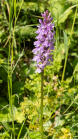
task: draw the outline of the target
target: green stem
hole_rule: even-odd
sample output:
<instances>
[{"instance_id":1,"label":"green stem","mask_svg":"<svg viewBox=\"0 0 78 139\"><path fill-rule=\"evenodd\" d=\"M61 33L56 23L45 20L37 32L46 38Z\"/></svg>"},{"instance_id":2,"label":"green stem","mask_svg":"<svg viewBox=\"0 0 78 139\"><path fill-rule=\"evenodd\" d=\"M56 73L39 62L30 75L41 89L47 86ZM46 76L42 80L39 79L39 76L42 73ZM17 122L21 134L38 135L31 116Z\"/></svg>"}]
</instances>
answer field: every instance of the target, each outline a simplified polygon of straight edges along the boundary
<instances>
[{"instance_id":1,"label":"green stem","mask_svg":"<svg viewBox=\"0 0 78 139\"><path fill-rule=\"evenodd\" d=\"M68 55L69 48L71 39L73 32L75 22L77 11L77 7L75 13L75 14L73 22L71 31L68 44L68 49L66 55L64 66L62 77L62 81L63 83L65 72L66 66Z\"/></svg>"},{"instance_id":2,"label":"green stem","mask_svg":"<svg viewBox=\"0 0 78 139\"><path fill-rule=\"evenodd\" d=\"M44 69L41 74L41 135L42 135L41 139L43 139L43 83L44 73Z\"/></svg>"}]
</instances>

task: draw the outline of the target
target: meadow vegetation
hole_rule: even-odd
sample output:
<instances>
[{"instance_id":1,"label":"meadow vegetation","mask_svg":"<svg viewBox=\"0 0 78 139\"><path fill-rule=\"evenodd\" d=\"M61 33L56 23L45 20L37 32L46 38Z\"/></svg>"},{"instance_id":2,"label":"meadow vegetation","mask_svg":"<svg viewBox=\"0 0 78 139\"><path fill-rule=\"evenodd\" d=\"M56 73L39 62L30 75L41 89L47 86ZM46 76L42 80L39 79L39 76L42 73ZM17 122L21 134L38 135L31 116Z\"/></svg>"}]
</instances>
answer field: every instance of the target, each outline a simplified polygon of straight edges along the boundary
<instances>
[{"instance_id":1,"label":"meadow vegetation","mask_svg":"<svg viewBox=\"0 0 78 139\"><path fill-rule=\"evenodd\" d=\"M43 95L43 139L78 139L78 0L2 0L0 3L0 139L42 139L41 130L40 119L41 111L40 107L41 103L41 73L35 73L36 69L35 63L36 62L32 61L33 57L34 42L36 41L35 37L37 36L36 32L38 28L36 26L40 24L38 19L42 19L41 13L47 10L51 13L51 17L53 17L52 23L56 24L54 28L55 33L54 38L55 40L54 45L54 49L52 53L53 57L53 62L49 65L44 68Z\"/></svg>"}]
</instances>

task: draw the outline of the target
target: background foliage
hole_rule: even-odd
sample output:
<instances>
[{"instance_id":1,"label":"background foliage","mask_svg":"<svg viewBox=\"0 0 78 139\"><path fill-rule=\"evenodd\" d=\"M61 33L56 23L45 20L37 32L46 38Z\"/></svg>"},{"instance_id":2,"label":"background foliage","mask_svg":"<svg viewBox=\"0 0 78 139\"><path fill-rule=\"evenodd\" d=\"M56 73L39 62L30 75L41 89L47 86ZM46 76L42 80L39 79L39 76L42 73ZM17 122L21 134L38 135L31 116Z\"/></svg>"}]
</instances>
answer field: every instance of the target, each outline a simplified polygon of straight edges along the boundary
<instances>
[{"instance_id":1,"label":"background foliage","mask_svg":"<svg viewBox=\"0 0 78 139\"><path fill-rule=\"evenodd\" d=\"M33 43L35 40L37 27L38 23L38 19L41 18L41 14L47 9L52 13L53 21L55 24L55 29L56 33L55 38L55 49L53 53L54 57L52 65L46 67L44 73L44 101L43 99L44 105L43 117L44 137L46 139L77 139L78 137L78 93L78 34L78 0L68 0L35 0L2 0L0 3L0 138L4 139L11 138L22 139L26 138L39 139L41 138L39 121L40 113L40 91L41 83L40 85L41 79L40 74L35 74L35 69L34 62L32 62L33 55L32 50L34 47ZM68 54L64 79L63 78L64 61L65 61L67 54L68 50Z\"/></svg>"}]
</instances>

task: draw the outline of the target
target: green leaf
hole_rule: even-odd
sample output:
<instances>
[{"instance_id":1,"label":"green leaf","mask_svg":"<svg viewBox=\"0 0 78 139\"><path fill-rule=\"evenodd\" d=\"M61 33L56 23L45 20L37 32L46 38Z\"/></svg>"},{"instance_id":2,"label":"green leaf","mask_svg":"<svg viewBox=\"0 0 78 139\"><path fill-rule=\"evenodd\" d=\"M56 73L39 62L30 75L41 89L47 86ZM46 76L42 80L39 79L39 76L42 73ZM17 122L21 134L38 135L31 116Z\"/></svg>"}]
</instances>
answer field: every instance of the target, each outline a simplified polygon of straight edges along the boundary
<instances>
[{"instance_id":1,"label":"green leaf","mask_svg":"<svg viewBox=\"0 0 78 139\"><path fill-rule=\"evenodd\" d=\"M20 131L20 129L22 125L20 124L15 124L14 128L15 126L15 132L17 136ZM27 128L24 124L21 132L21 136L24 136L25 135L27 131ZM21 139L21 138L20 137L20 139Z\"/></svg>"},{"instance_id":2,"label":"green leaf","mask_svg":"<svg viewBox=\"0 0 78 139\"><path fill-rule=\"evenodd\" d=\"M3 81L7 82L7 75L8 75L4 68L2 67L0 67L0 76Z\"/></svg>"},{"instance_id":3,"label":"green leaf","mask_svg":"<svg viewBox=\"0 0 78 139\"><path fill-rule=\"evenodd\" d=\"M0 31L0 39L1 37L4 33L4 31Z\"/></svg>"},{"instance_id":4,"label":"green leaf","mask_svg":"<svg viewBox=\"0 0 78 139\"><path fill-rule=\"evenodd\" d=\"M18 123L22 123L23 122L25 118L22 111L21 112L17 111L15 113L15 118L14 118Z\"/></svg>"},{"instance_id":5,"label":"green leaf","mask_svg":"<svg viewBox=\"0 0 78 139\"><path fill-rule=\"evenodd\" d=\"M39 10L40 13L43 12L45 7L44 8L44 3L42 2L41 4L41 1L39 2L40 1L36 2L38 1L29 2L25 1L27 2L23 2L22 9L27 12L29 12L26 10L30 10L34 12ZM22 2L17 2L16 6L19 7L20 7L21 3Z\"/></svg>"},{"instance_id":6,"label":"green leaf","mask_svg":"<svg viewBox=\"0 0 78 139\"><path fill-rule=\"evenodd\" d=\"M7 132L0 133L0 135L1 139L5 139L6 137L6 139L10 138L10 136L8 132L6 131Z\"/></svg>"},{"instance_id":7,"label":"green leaf","mask_svg":"<svg viewBox=\"0 0 78 139\"><path fill-rule=\"evenodd\" d=\"M19 28L19 25L18 27L17 25L15 30L18 35L19 31L17 30L20 30L20 35L22 39L25 39L28 35L32 38L35 38L36 34L35 31L36 33L36 28L34 28L30 26L23 26ZM35 26L35 25L34 24L34 26Z\"/></svg>"},{"instance_id":8,"label":"green leaf","mask_svg":"<svg viewBox=\"0 0 78 139\"><path fill-rule=\"evenodd\" d=\"M60 16L59 19L58 23L61 24L59 23L64 23L64 22L71 13L72 11L70 8L68 11L68 9L63 13L64 14Z\"/></svg>"},{"instance_id":9,"label":"green leaf","mask_svg":"<svg viewBox=\"0 0 78 139\"><path fill-rule=\"evenodd\" d=\"M74 69L73 74L75 81L78 82L78 61Z\"/></svg>"},{"instance_id":10,"label":"green leaf","mask_svg":"<svg viewBox=\"0 0 78 139\"><path fill-rule=\"evenodd\" d=\"M52 124L51 120L50 122L49 120L46 124L46 121L43 125L43 126L46 132L48 129L49 129Z\"/></svg>"},{"instance_id":11,"label":"green leaf","mask_svg":"<svg viewBox=\"0 0 78 139\"><path fill-rule=\"evenodd\" d=\"M40 132L30 132L29 135L32 139L41 139Z\"/></svg>"},{"instance_id":12,"label":"green leaf","mask_svg":"<svg viewBox=\"0 0 78 139\"><path fill-rule=\"evenodd\" d=\"M48 3L51 4L52 4L52 9L49 8L49 9L54 17L54 19L57 19L58 16L59 18L64 11L64 7L58 2L54 2L54 4L51 0L51 2ZM59 7L59 8L58 9L58 7Z\"/></svg>"},{"instance_id":13,"label":"green leaf","mask_svg":"<svg viewBox=\"0 0 78 139\"><path fill-rule=\"evenodd\" d=\"M78 54L75 52L71 53L71 56L76 56L74 57L78 58Z\"/></svg>"},{"instance_id":14,"label":"green leaf","mask_svg":"<svg viewBox=\"0 0 78 139\"><path fill-rule=\"evenodd\" d=\"M14 0L14 13L16 19L16 0Z\"/></svg>"},{"instance_id":15,"label":"green leaf","mask_svg":"<svg viewBox=\"0 0 78 139\"><path fill-rule=\"evenodd\" d=\"M75 5L74 5L70 7L62 14L60 16L58 19L58 23L62 23L67 19L68 15L70 15L72 11L73 8L78 6L78 4L77 4ZM58 9L57 11L57 16L58 14ZM56 22L57 22L57 20L53 21ZM57 9L59 8L57 7L56 7ZM56 17L56 19L57 19L57 18Z\"/></svg>"},{"instance_id":16,"label":"green leaf","mask_svg":"<svg viewBox=\"0 0 78 139\"><path fill-rule=\"evenodd\" d=\"M64 41L65 53L65 57L66 57L68 49L68 41L67 36L64 30L63 31L64 37Z\"/></svg>"},{"instance_id":17,"label":"green leaf","mask_svg":"<svg viewBox=\"0 0 78 139\"><path fill-rule=\"evenodd\" d=\"M0 83L4 82L2 81L4 80L0 80Z\"/></svg>"},{"instance_id":18,"label":"green leaf","mask_svg":"<svg viewBox=\"0 0 78 139\"><path fill-rule=\"evenodd\" d=\"M4 123L8 122L12 122L12 118L10 114L10 109L7 107L3 109L0 114L0 122Z\"/></svg>"},{"instance_id":19,"label":"green leaf","mask_svg":"<svg viewBox=\"0 0 78 139\"><path fill-rule=\"evenodd\" d=\"M7 131L10 131L11 129L11 127L8 122L4 122L2 123L4 127L5 127Z\"/></svg>"},{"instance_id":20,"label":"green leaf","mask_svg":"<svg viewBox=\"0 0 78 139\"><path fill-rule=\"evenodd\" d=\"M29 8L30 9L33 11L38 10L38 4L34 2L23 2L22 9L26 10L26 12ZM22 2L17 2L16 5L18 7L20 7L21 3Z\"/></svg>"},{"instance_id":21,"label":"green leaf","mask_svg":"<svg viewBox=\"0 0 78 139\"><path fill-rule=\"evenodd\" d=\"M74 76L75 72L78 72L78 60L74 60L73 63L75 67L73 73ZM77 62L77 63L76 64L76 62Z\"/></svg>"},{"instance_id":22,"label":"green leaf","mask_svg":"<svg viewBox=\"0 0 78 139\"><path fill-rule=\"evenodd\" d=\"M13 94L18 94L20 98L23 94L24 92L24 82L20 81L16 81L15 83L14 81L13 88Z\"/></svg>"},{"instance_id":23,"label":"green leaf","mask_svg":"<svg viewBox=\"0 0 78 139\"><path fill-rule=\"evenodd\" d=\"M62 121L60 118L60 116L56 116L55 123L55 127L59 126L63 126L63 125L65 122L64 118Z\"/></svg>"},{"instance_id":24,"label":"green leaf","mask_svg":"<svg viewBox=\"0 0 78 139\"><path fill-rule=\"evenodd\" d=\"M77 4L78 2L77 0L67 0L67 2L71 4L72 3L73 4Z\"/></svg>"}]
</instances>

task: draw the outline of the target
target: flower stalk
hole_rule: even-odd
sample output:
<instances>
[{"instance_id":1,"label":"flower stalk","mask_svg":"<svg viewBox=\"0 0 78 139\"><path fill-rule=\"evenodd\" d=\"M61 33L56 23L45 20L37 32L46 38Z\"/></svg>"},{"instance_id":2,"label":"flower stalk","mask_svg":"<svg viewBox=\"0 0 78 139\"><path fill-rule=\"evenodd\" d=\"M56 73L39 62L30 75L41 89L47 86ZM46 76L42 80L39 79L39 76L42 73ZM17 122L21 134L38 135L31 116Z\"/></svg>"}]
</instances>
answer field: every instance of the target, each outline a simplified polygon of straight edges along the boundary
<instances>
[{"instance_id":1,"label":"flower stalk","mask_svg":"<svg viewBox=\"0 0 78 139\"><path fill-rule=\"evenodd\" d=\"M41 138L43 139L43 86L44 74L44 69L41 73Z\"/></svg>"}]
</instances>

